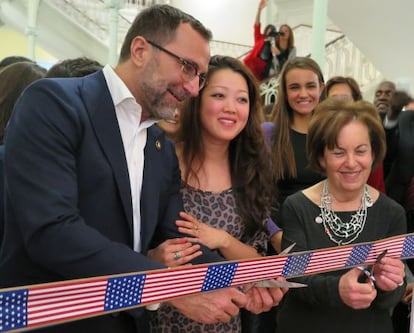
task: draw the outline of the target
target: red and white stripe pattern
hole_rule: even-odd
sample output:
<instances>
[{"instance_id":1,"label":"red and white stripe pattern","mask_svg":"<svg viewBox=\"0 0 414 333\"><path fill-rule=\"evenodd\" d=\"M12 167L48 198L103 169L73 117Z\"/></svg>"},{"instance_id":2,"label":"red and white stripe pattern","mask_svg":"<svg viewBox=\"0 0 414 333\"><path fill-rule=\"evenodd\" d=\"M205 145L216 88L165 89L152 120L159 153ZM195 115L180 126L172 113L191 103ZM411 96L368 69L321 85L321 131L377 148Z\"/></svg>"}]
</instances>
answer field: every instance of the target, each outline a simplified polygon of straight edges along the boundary
<instances>
[{"instance_id":1,"label":"red and white stripe pattern","mask_svg":"<svg viewBox=\"0 0 414 333\"><path fill-rule=\"evenodd\" d=\"M178 268L90 278L14 288L0 289L0 332L18 332L63 322L85 318L166 301L177 297L265 280L272 279L281 276L288 278L372 264L383 251L387 249L387 256L402 259L414 258L414 234L407 234L372 242L344 246L254 259L216 263Z\"/></svg>"}]
</instances>

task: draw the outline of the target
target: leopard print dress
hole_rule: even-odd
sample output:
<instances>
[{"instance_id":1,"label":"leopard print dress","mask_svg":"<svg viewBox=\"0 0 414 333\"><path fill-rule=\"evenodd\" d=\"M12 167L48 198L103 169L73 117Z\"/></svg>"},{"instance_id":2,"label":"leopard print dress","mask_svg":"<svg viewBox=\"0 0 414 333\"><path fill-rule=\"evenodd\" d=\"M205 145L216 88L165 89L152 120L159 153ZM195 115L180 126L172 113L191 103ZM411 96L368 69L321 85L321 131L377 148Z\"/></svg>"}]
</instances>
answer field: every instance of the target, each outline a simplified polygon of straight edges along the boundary
<instances>
[{"instance_id":1,"label":"leopard print dress","mask_svg":"<svg viewBox=\"0 0 414 333\"><path fill-rule=\"evenodd\" d=\"M185 184L181 190L183 197L185 211L194 216L200 221L213 227L223 229L237 239L241 239L244 232L244 227L238 214L234 196L231 189L218 193L199 190ZM240 316L233 317L229 323L207 324L198 323L186 317L172 307L164 304L159 310L150 313L151 333L241 333L241 321ZM247 243L257 249L263 256L266 252L268 237L266 231L259 230Z\"/></svg>"}]
</instances>

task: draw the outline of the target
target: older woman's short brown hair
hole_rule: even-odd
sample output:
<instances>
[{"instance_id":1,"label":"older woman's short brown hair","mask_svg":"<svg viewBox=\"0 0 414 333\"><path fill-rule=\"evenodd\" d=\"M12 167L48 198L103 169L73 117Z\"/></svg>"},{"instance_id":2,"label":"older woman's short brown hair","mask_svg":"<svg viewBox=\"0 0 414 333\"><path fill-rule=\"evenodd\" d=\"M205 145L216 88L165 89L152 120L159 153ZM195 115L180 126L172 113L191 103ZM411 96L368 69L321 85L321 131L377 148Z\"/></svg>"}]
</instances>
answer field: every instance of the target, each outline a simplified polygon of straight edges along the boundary
<instances>
[{"instance_id":1,"label":"older woman's short brown hair","mask_svg":"<svg viewBox=\"0 0 414 333\"><path fill-rule=\"evenodd\" d=\"M307 138L307 151L309 164L311 168L320 173L324 174L325 170L320 163L320 158L324 156L324 148L333 149L337 146L337 139L339 133L343 127L353 121L357 121L367 126L369 133L370 141L374 159L372 168L375 169L382 161L385 155L386 149L385 131L384 130L378 112L373 104L365 101L353 101L334 98L328 98L317 106L314 114L310 123Z\"/></svg>"}]
</instances>

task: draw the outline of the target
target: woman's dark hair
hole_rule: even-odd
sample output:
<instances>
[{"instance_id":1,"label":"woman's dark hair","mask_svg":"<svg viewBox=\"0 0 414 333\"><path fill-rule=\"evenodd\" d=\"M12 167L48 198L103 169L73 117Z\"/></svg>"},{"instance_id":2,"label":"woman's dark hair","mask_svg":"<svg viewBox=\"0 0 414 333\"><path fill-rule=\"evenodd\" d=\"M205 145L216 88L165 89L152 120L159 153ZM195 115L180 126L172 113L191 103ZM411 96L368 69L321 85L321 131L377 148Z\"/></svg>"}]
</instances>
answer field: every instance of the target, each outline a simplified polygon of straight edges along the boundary
<instances>
[{"instance_id":1,"label":"woman's dark hair","mask_svg":"<svg viewBox=\"0 0 414 333\"><path fill-rule=\"evenodd\" d=\"M5 129L11 115L14 106L18 98L26 87L35 80L42 78L46 75L46 69L32 62L17 62L3 68L0 72L0 143L3 143Z\"/></svg>"},{"instance_id":2,"label":"woman's dark hair","mask_svg":"<svg viewBox=\"0 0 414 333\"><path fill-rule=\"evenodd\" d=\"M35 63L35 62L28 58L23 56L7 56L0 61L0 70L9 65L19 62L30 62Z\"/></svg>"},{"instance_id":3,"label":"woman's dark hair","mask_svg":"<svg viewBox=\"0 0 414 333\"><path fill-rule=\"evenodd\" d=\"M50 78L55 77L82 77L94 73L99 70L103 68L103 65L96 60L85 57L80 57L78 58L70 59L66 59L52 66L47 72L46 77Z\"/></svg>"},{"instance_id":4,"label":"woman's dark hair","mask_svg":"<svg viewBox=\"0 0 414 333\"><path fill-rule=\"evenodd\" d=\"M263 32L263 34L266 36L268 36L269 32L275 32L276 34L277 30L276 28L273 24L270 24L266 25L266 26Z\"/></svg>"},{"instance_id":5,"label":"woman's dark hair","mask_svg":"<svg viewBox=\"0 0 414 333\"><path fill-rule=\"evenodd\" d=\"M246 126L237 137L233 139L229 146L229 160L231 173L232 189L235 196L238 212L246 228L246 235L251 237L258 227L263 229L263 221L269 217L272 191L271 184L271 175L269 171L270 157L261 126L263 119L262 105L257 81L249 69L239 60L231 57L215 55L211 58L207 74L207 82L216 72L229 69L241 75L247 83L249 99L249 114ZM182 159L185 166L183 178L187 183L190 177L198 181L197 174L203 164L205 152L202 139L202 127L200 113L201 101L208 84L201 90L199 96L189 99L181 111L181 129L177 140L183 144Z\"/></svg>"}]
</instances>

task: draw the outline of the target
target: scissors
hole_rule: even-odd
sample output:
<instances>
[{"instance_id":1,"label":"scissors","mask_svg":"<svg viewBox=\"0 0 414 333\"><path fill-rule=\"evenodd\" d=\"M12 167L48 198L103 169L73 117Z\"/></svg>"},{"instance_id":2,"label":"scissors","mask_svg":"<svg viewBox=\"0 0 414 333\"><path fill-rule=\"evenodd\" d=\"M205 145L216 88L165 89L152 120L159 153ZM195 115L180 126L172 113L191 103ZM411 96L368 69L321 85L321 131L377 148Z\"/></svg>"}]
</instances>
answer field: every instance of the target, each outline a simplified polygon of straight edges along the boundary
<instances>
[{"instance_id":1,"label":"scissors","mask_svg":"<svg viewBox=\"0 0 414 333\"><path fill-rule=\"evenodd\" d=\"M262 281L254 282L253 286L256 287L262 287L266 288L270 287L291 288L298 288L307 287L307 285L305 284L294 282L285 281L271 280L266 280ZM293 243L278 254L281 255L288 254L294 247L297 243Z\"/></svg>"},{"instance_id":2,"label":"scissors","mask_svg":"<svg viewBox=\"0 0 414 333\"><path fill-rule=\"evenodd\" d=\"M369 270L368 266L358 266L357 268L361 270L364 275L361 275L363 278L365 274L365 277L369 279L373 288L375 288L374 282L376 281L375 277L373 273L374 268L375 264L379 263L380 262L382 258L384 258L387 252L387 249L386 249L380 253L373 264ZM364 282L364 280L360 279L359 280L360 282Z\"/></svg>"},{"instance_id":3,"label":"scissors","mask_svg":"<svg viewBox=\"0 0 414 333\"><path fill-rule=\"evenodd\" d=\"M273 287L286 288L298 288L307 287L307 285L305 284L294 282L287 281L269 280L265 280L263 281L255 282L253 286L256 287L262 287L269 288Z\"/></svg>"}]
</instances>

